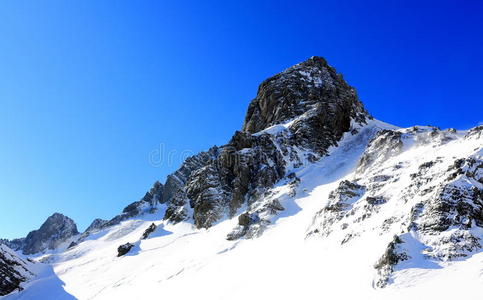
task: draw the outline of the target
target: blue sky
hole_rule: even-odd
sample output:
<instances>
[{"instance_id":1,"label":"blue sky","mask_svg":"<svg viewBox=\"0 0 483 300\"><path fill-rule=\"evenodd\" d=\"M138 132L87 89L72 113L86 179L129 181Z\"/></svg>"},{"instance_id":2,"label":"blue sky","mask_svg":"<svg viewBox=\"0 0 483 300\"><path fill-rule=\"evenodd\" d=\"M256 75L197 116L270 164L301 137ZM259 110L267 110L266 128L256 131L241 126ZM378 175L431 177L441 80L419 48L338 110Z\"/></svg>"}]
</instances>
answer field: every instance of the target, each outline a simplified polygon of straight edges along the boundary
<instances>
[{"instance_id":1,"label":"blue sky","mask_svg":"<svg viewBox=\"0 0 483 300\"><path fill-rule=\"evenodd\" d=\"M82 230L96 217L111 218L129 203L139 199L156 179L164 181L166 175L175 170L183 156L225 143L241 125L247 107L262 80L313 55L323 56L356 88L367 109L378 119L401 126L426 125L463 129L475 126L482 121L483 43L483 1L153 1L60 1L2 1L0 5L0 201L1 206L0 237L19 237L40 226L46 217L57 211L72 217ZM153 164L149 157L160 152L164 159Z\"/></svg>"}]
</instances>

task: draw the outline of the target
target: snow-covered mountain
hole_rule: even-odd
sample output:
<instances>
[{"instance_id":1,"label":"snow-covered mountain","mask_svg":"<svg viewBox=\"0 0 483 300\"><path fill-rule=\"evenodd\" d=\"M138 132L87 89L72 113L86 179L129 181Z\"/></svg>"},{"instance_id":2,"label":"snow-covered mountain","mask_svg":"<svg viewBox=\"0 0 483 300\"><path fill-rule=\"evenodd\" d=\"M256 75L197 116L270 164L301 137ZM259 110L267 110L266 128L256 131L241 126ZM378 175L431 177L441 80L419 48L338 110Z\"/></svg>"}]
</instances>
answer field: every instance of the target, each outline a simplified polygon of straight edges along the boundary
<instances>
[{"instance_id":1,"label":"snow-covered mountain","mask_svg":"<svg viewBox=\"0 0 483 300\"><path fill-rule=\"evenodd\" d=\"M264 81L249 106L242 130L236 132L228 143L189 158L162 184L157 181L142 199L131 204L110 220L96 219L83 234L77 234L77 230L50 231L37 243L20 240L3 242L17 250L19 260L25 253L38 263L26 270L34 275L21 280L24 290L13 292L4 299L115 299L175 297L179 299L313 298L362 299L452 299L456 297L478 297L483 285L483 126L464 131L424 126L401 128L373 119L360 102L354 89L321 57L313 57ZM61 235L63 244L49 242Z\"/></svg>"}]
</instances>

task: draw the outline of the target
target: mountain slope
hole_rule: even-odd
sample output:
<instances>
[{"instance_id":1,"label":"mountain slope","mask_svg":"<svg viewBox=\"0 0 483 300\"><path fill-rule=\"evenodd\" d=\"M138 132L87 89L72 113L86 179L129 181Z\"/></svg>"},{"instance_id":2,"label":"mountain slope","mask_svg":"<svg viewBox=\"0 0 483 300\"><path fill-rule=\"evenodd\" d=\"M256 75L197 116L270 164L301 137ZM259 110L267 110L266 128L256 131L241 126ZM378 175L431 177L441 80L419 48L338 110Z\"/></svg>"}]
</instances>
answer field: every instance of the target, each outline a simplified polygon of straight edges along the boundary
<instances>
[{"instance_id":1,"label":"mountain slope","mask_svg":"<svg viewBox=\"0 0 483 300\"><path fill-rule=\"evenodd\" d=\"M313 298L326 296L341 299L452 299L456 297L476 297L483 282L482 222L483 218L483 126L466 131L446 130L425 126L401 128L373 119L364 109L352 88L321 58L314 57L266 80L260 86L257 96L250 104L243 130L236 133L226 146L215 147L188 159L164 184L158 183L140 200L130 205L109 221L97 220L67 249L37 256L36 260L45 262L43 271L27 285L25 291L9 295L5 299L33 299L40 294L50 299L115 299L175 297L179 299ZM127 253L118 257L118 247L126 245Z\"/></svg>"}]
</instances>

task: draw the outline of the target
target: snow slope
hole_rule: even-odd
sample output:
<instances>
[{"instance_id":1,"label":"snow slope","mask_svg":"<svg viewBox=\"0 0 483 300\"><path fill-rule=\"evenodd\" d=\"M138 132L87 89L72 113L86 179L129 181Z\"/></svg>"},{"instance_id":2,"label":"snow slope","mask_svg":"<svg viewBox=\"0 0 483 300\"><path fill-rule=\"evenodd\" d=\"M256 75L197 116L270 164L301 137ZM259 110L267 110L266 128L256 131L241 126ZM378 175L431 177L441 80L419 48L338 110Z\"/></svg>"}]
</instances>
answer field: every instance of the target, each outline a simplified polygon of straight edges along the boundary
<instances>
[{"instance_id":1,"label":"snow slope","mask_svg":"<svg viewBox=\"0 0 483 300\"><path fill-rule=\"evenodd\" d=\"M317 224L317 213L329 204L329 194L344 180L352 180L359 176L358 163L372 137L382 129L398 130L393 126L373 119L356 134L346 133L339 146L329 149L329 155L312 164L308 163L292 170L300 180L293 197L290 184L282 181L273 188L273 197L279 199L285 210L271 218L272 222L259 238L230 241L225 237L237 224L237 218L226 219L207 229L197 229L188 221L174 225L161 220L166 208L161 204L157 213L138 216L92 234L77 246L60 253L53 253L35 258L46 263L37 278L27 284L24 291L5 296L1 300L24 299L158 299L164 298L187 299L320 299L328 298L347 299L436 299L473 298L481 293L483 285L483 252L478 250L459 260L437 261L415 256L411 263L398 268L393 275L393 283L382 289L374 288L374 280L377 276L374 265L384 252L396 229L381 231L378 226L385 218L405 211L395 199L399 192L396 188L408 184L402 180L387 187L388 204L366 222L354 223L347 229L354 233L355 238L341 245L348 231L338 230L326 236L308 234ZM408 136L401 152L369 170L371 176L398 162L408 162L403 168L408 177L422 163L440 157L443 170L458 158L482 154L482 138L464 138L466 132L456 132L452 139L444 142L435 139L423 143L418 140L432 129L421 127L421 135ZM135 247L125 256L117 257L117 246L128 242L134 243ZM159 226L147 240L140 240L143 233L152 222ZM412 251L420 252L418 240L404 245ZM405 134L412 129L400 129Z\"/></svg>"}]
</instances>

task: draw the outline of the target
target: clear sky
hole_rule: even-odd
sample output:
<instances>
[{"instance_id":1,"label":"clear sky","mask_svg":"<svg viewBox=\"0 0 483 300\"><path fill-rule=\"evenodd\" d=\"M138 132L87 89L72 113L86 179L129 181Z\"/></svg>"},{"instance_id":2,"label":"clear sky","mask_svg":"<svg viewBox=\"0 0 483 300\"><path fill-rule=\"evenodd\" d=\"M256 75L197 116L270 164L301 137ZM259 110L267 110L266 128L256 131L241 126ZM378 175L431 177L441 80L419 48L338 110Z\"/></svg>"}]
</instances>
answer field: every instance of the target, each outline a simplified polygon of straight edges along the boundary
<instances>
[{"instance_id":1,"label":"clear sky","mask_svg":"<svg viewBox=\"0 0 483 300\"><path fill-rule=\"evenodd\" d=\"M323 56L356 88L367 109L378 119L400 126L427 125L464 129L475 126L483 120L483 1L477 1L216 1L25 1L13 0L0 2L0 237L19 237L40 226L47 216L57 211L72 217L82 230L96 217L110 219L126 205L141 198L155 180L164 181L166 175L175 170L183 156L225 143L242 124L248 103L255 96L258 84L264 79L313 55Z\"/></svg>"}]
</instances>

